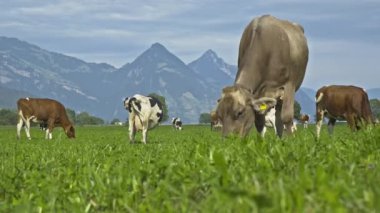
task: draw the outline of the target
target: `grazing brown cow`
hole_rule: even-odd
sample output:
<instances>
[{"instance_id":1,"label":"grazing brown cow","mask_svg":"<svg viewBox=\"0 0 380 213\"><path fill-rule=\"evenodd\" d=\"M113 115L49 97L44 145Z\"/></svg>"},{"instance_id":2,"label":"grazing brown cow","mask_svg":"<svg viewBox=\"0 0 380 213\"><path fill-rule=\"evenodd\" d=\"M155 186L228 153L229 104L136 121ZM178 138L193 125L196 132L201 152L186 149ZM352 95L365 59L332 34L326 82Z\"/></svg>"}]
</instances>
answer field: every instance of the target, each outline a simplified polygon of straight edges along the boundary
<instances>
[{"instance_id":1,"label":"grazing brown cow","mask_svg":"<svg viewBox=\"0 0 380 213\"><path fill-rule=\"evenodd\" d=\"M299 119L300 123L304 125L303 126L304 128L308 128L308 127L309 120L310 118L308 114L301 114L300 118Z\"/></svg>"},{"instance_id":2,"label":"grazing brown cow","mask_svg":"<svg viewBox=\"0 0 380 213\"><path fill-rule=\"evenodd\" d=\"M304 78L308 57L308 48L307 43L302 26L292 22L278 19L272 16L267 15L256 18L248 24L244 31L240 42L238 62L238 71L234 85L223 89L221 99L219 99L217 107L217 114L223 125L222 132L224 136L230 133L237 133L243 137L247 135L254 123L259 133L262 133L265 122L265 115L270 107L275 106L275 123L277 131L277 135L281 137L285 124L287 133L292 134L294 108L293 110L295 92L299 89Z\"/></svg>"},{"instance_id":3,"label":"grazing brown cow","mask_svg":"<svg viewBox=\"0 0 380 213\"><path fill-rule=\"evenodd\" d=\"M354 131L359 130L361 124L373 124L374 122L369 102L367 93L361 88L353 86L344 86L335 85L331 86L325 86L319 89L316 94L316 109L317 121L316 127L317 137L319 137L324 115L329 118L328 125L328 129L330 134L332 134L333 130L336 120L346 120L350 128Z\"/></svg>"},{"instance_id":4,"label":"grazing brown cow","mask_svg":"<svg viewBox=\"0 0 380 213\"><path fill-rule=\"evenodd\" d=\"M20 136L20 131L25 122L25 130L27 138L31 140L30 133L30 121L41 123L46 123L47 125L45 139L52 139L52 132L55 126L62 126L68 138L75 138L75 130L72 124L69 120L67 116L65 108L62 104L57 101L50 99L28 98L22 98L17 101L18 112L17 137L19 140Z\"/></svg>"}]
</instances>

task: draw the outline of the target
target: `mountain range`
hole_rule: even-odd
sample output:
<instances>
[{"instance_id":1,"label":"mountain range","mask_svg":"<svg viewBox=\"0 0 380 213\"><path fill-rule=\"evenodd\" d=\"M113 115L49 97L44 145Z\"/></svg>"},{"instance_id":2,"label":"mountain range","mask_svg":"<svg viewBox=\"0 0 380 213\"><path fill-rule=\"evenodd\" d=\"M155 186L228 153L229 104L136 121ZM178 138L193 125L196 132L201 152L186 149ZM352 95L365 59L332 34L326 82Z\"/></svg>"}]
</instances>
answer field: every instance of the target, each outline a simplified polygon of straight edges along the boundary
<instances>
[{"instance_id":1,"label":"mountain range","mask_svg":"<svg viewBox=\"0 0 380 213\"><path fill-rule=\"evenodd\" d=\"M0 36L0 108L16 108L16 100L21 97L44 97L56 99L63 103L66 107L73 109L77 112L85 111L109 121L115 118L125 120L128 114L123 107L123 99L137 93L145 95L155 93L165 97L170 117L180 117L185 123L197 123L201 113L208 112L213 109L223 87L233 84L237 69L235 65L229 65L212 50L208 50L198 58L187 64L168 50L161 43L155 43L133 61L119 68L105 63L91 63L72 57L42 49L37 46L18 39ZM296 94L296 99L300 104L304 113L314 114L314 89L302 88Z\"/></svg>"}]
</instances>

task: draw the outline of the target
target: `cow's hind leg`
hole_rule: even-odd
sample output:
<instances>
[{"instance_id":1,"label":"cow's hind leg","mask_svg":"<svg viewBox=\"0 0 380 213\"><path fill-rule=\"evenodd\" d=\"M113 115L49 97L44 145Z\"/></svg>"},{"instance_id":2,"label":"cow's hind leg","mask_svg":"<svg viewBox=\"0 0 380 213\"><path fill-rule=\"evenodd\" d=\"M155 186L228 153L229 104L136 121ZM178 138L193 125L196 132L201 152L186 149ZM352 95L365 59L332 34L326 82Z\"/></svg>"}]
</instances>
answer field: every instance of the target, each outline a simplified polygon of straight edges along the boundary
<instances>
[{"instance_id":1,"label":"cow's hind leg","mask_svg":"<svg viewBox=\"0 0 380 213\"><path fill-rule=\"evenodd\" d=\"M20 135L21 130L24 123L24 121L22 117L20 116L18 120L17 127L17 139L20 139L21 136Z\"/></svg>"},{"instance_id":2,"label":"cow's hind leg","mask_svg":"<svg viewBox=\"0 0 380 213\"><path fill-rule=\"evenodd\" d=\"M147 141L147 135L149 124L149 122L144 122L142 128L142 141L145 145Z\"/></svg>"},{"instance_id":3,"label":"cow's hind leg","mask_svg":"<svg viewBox=\"0 0 380 213\"><path fill-rule=\"evenodd\" d=\"M30 119L26 119L24 128L26 133L26 135L29 140L31 140L30 131Z\"/></svg>"},{"instance_id":4,"label":"cow's hind leg","mask_svg":"<svg viewBox=\"0 0 380 213\"><path fill-rule=\"evenodd\" d=\"M134 123L134 120L130 120L129 123L129 135L130 143L134 143L135 141L136 127Z\"/></svg>"},{"instance_id":5,"label":"cow's hind leg","mask_svg":"<svg viewBox=\"0 0 380 213\"><path fill-rule=\"evenodd\" d=\"M51 131L48 127L45 131L45 139L52 139L52 129Z\"/></svg>"},{"instance_id":6,"label":"cow's hind leg","mask_svg":"<svg viewBox=\"0 0 380 213\"><path fill-rule=\"evenodd\" d=\"M331 136L333 133L334 128L336 121L336 119L332 118L330 118L328 122L328 131Z\"/></svg>"},{"instance_id":7,"label":"cow's hind leg","mask_svg":"<svg viewBox=\"0 0 380 213\"><path fill-rule=\"evenodd\" d=\"M137 129L133 128L129 130L129 135L130 143L134 143L135 141L136 130Z\"/></svg>"},{"instance_id":8,"label":"cow's hind leg","mask_svg":"<svg viewBox=\"0 0 380 213\"><path fill-rule=\"evenodd\" d=\"M316 130L317 138L319 138L321 129L323 123L324 113L322 110L317 110L317 113L316 118L317 116L316 123Z\"/></svg>"}]
</instances>

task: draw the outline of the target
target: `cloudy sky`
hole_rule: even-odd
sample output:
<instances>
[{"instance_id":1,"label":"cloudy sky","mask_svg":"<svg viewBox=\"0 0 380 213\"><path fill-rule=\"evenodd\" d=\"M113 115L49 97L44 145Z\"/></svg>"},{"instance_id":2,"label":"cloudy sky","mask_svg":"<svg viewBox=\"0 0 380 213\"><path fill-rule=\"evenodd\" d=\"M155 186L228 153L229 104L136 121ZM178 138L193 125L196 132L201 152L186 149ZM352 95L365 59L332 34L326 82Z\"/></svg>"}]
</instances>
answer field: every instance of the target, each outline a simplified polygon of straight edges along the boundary
<instances>
[{"instance_id":1,"label":"cloudy sky","mask_svg":"<svg viewBox=\"0 0 380 213\"><path fill-rule=\"evenodd\" d=\"M327 84L353 84L368 88L380 87L380 0L264 0L110 0L0 0L0 35L17 38L37 45L45 49L77 57L88 62L105 62L119 67L133 60L153 43L159 42L187 63L197 58L208 49L212 49L229 64L236 64L239 41L244 28L253 18L265 14L271 14L280 18L297 22L304 26L310 53L308 66L303 86L316 89Z\"/></svg>"}]
</instances>

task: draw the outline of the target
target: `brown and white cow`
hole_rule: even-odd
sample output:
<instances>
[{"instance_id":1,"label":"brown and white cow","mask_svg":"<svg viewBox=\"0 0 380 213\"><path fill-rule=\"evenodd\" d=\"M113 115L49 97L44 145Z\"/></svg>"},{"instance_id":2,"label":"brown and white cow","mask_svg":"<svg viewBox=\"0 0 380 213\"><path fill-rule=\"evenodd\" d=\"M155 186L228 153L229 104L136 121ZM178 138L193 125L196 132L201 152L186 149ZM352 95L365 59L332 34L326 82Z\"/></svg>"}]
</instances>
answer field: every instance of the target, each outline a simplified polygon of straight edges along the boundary
<instances>
[{"instance_id":1,"label":"brown and white cow","mask_svg":"<svg viewBox=\"0 0 380 213\"><path fill-rule=\"evenodd\" d=\"M299 118L299 122L302 124L304 128L308 128L309 119L310 119L309 115L307 114L301 114Z\"/></svg>"},{"instance_id":2,"label":"brown and white cow","mask_svg":"<svg viewBox=\"0 0 380 213\"><path fill-rule=\"evenodd\" d=\"M52 132L55 126L61 126L64 130L68 138L75 138L75 130L66 113L65 107L59 102L55 100L50 99L30 98L22 98L17 101L18 113L17 136L18 140L20 137L20 133L22 126L24 126L27 138L31 140L30 131L30 121L39 123L43 124L47 124L45 139L52 139Z\"/></svg>"},{"instance_id":3,"label":"brown and white cow","mask_svg":"<svg viewBox=\"0 0 380 213\"><path fill-rule=\"evenodd\" d=\"M354 86L349 86L333 85L331 86L325 86L319 89L316 94L316 129L317 137L319 137L321 128L323 121L323 117L325 116L329 118L328 125L328 129L330 134L332 134L333 130L336 120L346 120L348 124L352 131L359 130L361 125L373 124L374 122L367 93L362 88Z\"/></svg>"},{"instance_id":4,"label":"brown and white cow","mask_svg":"<svg viewBox=\"0 0 380 213\"><path fill-rule=\"evenodd\" d=\"M124 102L124 106L129 112L129 134L130 142L133 143L135 142L135 135L137 131L142 131L142 142L146 145L147 137L147 133L148 129L151 129L158 125L161 121L163 117L163 111L162 104L157 99L153 97L136 94L135 96L125 98Z\"/></svg>"},{"instance_id":5,"label":"brown and white cow","mask_svg":"<svg viewBox=\"0 0 380 213\"><path fill-rule=\"evenodd\" d=\"M240 42L238 62L238 72L236 76L234 85L223 89L221 97L218 102L217 107L217 114L223 125L223 134L224 136L230 133L237 133L241 136L246 136L255 122L258 132L262 132L265 121L265 115L267 108L274 106L276 110L275 119L277 134L281 138L285 124L287 133L292 133L292 128L294 111L293 107L295 93L299 88L304 78L306 67L308 60L308 48L307 43L302 26L292 22L281 20L269 15L265 15L252 20L245 29Z\"/></svg>"}]
</instances>

